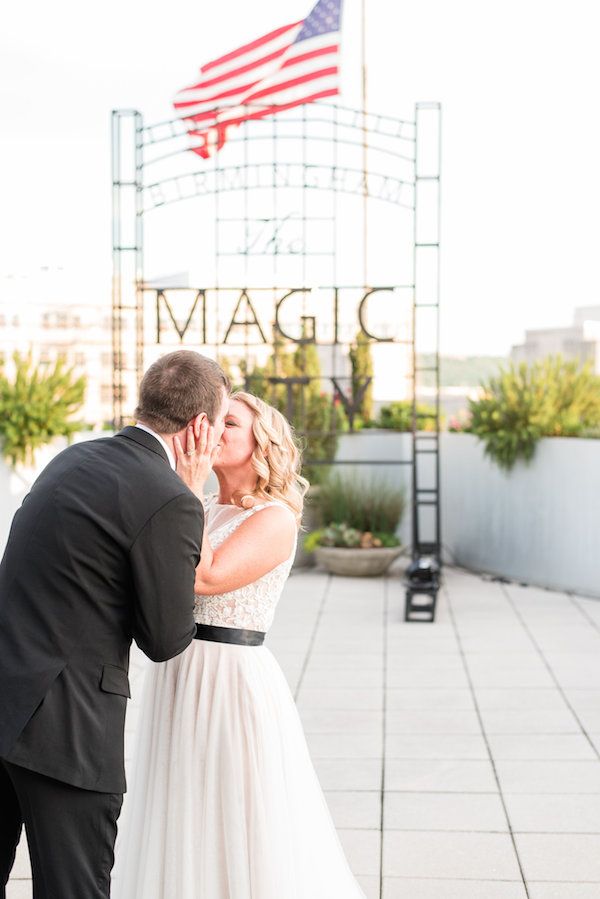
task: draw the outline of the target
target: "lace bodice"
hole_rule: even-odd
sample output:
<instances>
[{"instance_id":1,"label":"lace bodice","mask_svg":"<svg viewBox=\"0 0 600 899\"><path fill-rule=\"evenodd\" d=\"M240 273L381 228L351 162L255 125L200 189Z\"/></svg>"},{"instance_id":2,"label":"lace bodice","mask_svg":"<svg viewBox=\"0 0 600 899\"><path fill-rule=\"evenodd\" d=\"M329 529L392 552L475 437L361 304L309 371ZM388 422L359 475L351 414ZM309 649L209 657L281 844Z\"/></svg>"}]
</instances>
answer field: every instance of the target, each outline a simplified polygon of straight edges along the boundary
<instances>
[{"instance_id":1,"label":"lace bodice","mask_svg":"<svg viewBox=\"0 0 600 899\"><path fill-rule=\"evenodd\" d=\"M194 616L197 623L255 630L266 632L272 624L277 603L289 574L295 554L296 542L288 559L278 565L254 582L224 594L207 596L203 595L196 595ZM215 496L207 498L205 508L205 524L211 545L214 550L229 537L247 518L270 505L285 505L275 500L261 504L247 510L234 506L218 504Z\"/></svg>"}]
</instances>

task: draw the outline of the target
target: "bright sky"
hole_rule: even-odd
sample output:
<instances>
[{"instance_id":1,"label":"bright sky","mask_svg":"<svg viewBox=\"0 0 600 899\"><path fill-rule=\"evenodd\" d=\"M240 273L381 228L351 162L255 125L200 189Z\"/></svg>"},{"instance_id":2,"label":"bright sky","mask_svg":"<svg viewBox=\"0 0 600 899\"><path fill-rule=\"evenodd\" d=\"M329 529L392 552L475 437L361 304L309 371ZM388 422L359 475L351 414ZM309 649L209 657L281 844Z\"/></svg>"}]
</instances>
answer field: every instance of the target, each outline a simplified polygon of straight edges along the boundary
<instances>
[{"instance_id":1,"label":"bright sky","mask_svg":"<svg viewBox=\"0 0 600 899\"><path fill-rule=\"evenodd\" d=\"M600 303L599 245L600 227L600 123L598 108L600 72L596 0L367 0L368 108L410 119L416 101L440 100L443 106L442 258L441 281L443 353L507 353L527 328L570 324L574 306ZM308 15L312 0L206 3L105 0L102 4L35 0L26 4L11 4L0 35L1 159L0 273L28 272L43 264L80 272L82 297L110 302L110 109L138 107L148 123L170 117L173 93L188 83L204 62L278 26ZM343 37L344 105L359 105L359 1L346 0Z\"/></svg>"}]
</instances>

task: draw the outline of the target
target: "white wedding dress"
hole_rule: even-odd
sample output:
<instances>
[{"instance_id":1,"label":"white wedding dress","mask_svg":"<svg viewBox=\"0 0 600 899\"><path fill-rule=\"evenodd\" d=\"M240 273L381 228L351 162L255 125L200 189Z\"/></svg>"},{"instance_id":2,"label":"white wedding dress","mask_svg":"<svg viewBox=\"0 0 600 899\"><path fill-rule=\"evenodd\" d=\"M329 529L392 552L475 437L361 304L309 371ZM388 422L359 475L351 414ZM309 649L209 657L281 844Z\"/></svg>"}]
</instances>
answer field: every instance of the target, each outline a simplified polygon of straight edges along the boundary
<instances>
[{"instance_id":1,"label":"white wedding dress","mask_svg":"<svg viewBox=\"0 0 600 899\"><path fill-rule=\"evenodd\" d=\"M111 899L366 899L350 870L311 760L293 696L275 657L266 646L248 646L196 640L181 654L167 662L147 665L130 789L125 798L116 844ZM295 555L291 556L254 583L226 594L196 597L195 620L207 625L268 631ZM206 508L206 525L212 547L217 548L248 516L258 513L266 504L245 510L210 499Z\"/></svg>"}]
</instances>

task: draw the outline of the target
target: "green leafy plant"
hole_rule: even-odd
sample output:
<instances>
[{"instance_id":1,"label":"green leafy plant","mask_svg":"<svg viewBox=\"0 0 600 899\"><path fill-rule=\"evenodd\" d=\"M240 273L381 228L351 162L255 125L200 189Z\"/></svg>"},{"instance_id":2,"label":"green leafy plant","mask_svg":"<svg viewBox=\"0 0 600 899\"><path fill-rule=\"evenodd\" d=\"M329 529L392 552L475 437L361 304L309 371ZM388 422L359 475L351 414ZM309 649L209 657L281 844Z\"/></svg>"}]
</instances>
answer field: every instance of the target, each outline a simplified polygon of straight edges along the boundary
<instances>
[{"instance_id":1,"label":"green leafy plant","mask_svg":"<svg viewBox=\"0 0 600 899\"><path fill-rule=\"evenodd\" d=\"M385 480L374 476L359 476L354 472L336 473L331 474L325 482L321 484L315 502L319 509L322 522L343 524L362 533L383 533L394 534L405 512L406 502L404 490L394 486Z\"/></svg>"},{"instance_id":2,"label":"green leafy plant","mask_svg":"<svg viewBox=\"0 0 600 899\"><path fill-rule=\"evenodd\" d=\"M470 400L471 423L468 429L484 442L485 453L503 469L510 470L518 459L532 460L537 442L542 436L583 436L600 428L600 377L594 374L589 361L582 366L576 361L565 361L559 354L531 364L512 364L483 385L483 396L477 400Z\"/></svg>"},{"instance_id":3,"label":"green leafy plant","mask_svg":"<svg viewBox=\"0 0 600 899\"><path fill-rule=\"evenodd\" d=\"M304 547L307 552L312 552L318 546L333 546L333 547L362 549L383 547L388 548L399 546L401 542L395 535L383 532L361 532L353 528L348 527L345 523L332 523L326 528L313 531L304 538Z\"/></svg>"},{"instance_id":4,"label":"green leafy plant","mask_svg":"<svg viewBox=\"0 0 600 899\"><path fill-rule=\"evenodd\" d=\"M323 534L324 529L317 529L307 534L304 538L303 545L306 552L313 552L315 548L319 545Z\"/></svg>"},{"instance_id":5,"label":"green leafy plant","mask_svg":"<svg viewBox=\"0 0 600 899\"><path fill-rule=\"evenodd\" d=\"M70 436L82 427L82 422L72 420L83 404L86 383L84 377L74 378L73 369L66 368L60 360L47 369L36 367L32 361L31 353L24 355L16 351L13 355L15 371L13 380L9 379L4 370L0 370L0 440L3 454L14 467L17 463L28 464L33 463L35 451L57 436Z\"/></svg>"},{"instance_id":6,"label":"green leafy plant","mask_svg":"<svg viewBox=\"0 0 600 899\"><path fill-rule=\"evenodd\" d=\"M347 523L332 523L323 530L320 541L320 545L349 547L352 548L360 547L362 535L360 531L355 528L348 527Z\"/></svg>"},{"instance_id":7,"label":"green leafy plant","mask_svg":"<svg viewBox=\"0 0 600 899\"><path fill-rule=\"evenodd\" d=\"M412 431L412 401L395 401L381 407L376 427L401 431ZM423 431L435 431L435 407L423 404L417 404L417 429ZM444 417L440 415L440 428L443 424Z\"/></svg>"},{"instance_id":8,"label":"green leafy plant","mask_svg":"<svg viewBox=\"0 0 600 899\"><path fill-rule=\"evenodd\" d=\"M349 356L352 371L351 380L353 401L355 405L355 415L360 418L361 425L371 420L373 413L373 378L374 372L371 348L371 341L361 329L357 333L354 345L350 347ZM351 427L355 426L352 421ZM368 379L372 380L367 384Z\"/></svg>"}]
</instances>

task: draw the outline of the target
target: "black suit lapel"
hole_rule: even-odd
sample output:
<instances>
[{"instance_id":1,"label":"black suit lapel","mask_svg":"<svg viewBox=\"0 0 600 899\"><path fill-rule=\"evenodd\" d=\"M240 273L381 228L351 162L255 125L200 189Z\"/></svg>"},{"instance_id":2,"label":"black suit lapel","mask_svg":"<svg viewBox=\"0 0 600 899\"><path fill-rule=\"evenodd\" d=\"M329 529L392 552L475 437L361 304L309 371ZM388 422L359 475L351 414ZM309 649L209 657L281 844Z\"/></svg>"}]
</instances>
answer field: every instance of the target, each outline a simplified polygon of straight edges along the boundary
<instances>
[{"instance_id":1,"label":"black suit lapel","mask_svg":"<svg viewBox=\"0 0 600 899\"><path fill-rule=\"evenodd\" d=\"M129 439L162 457L167 464L171 467L169 459L164 448L158 440L146 431L134 426L127 426L113 436Z\"/></svg>"}]
</instances>

